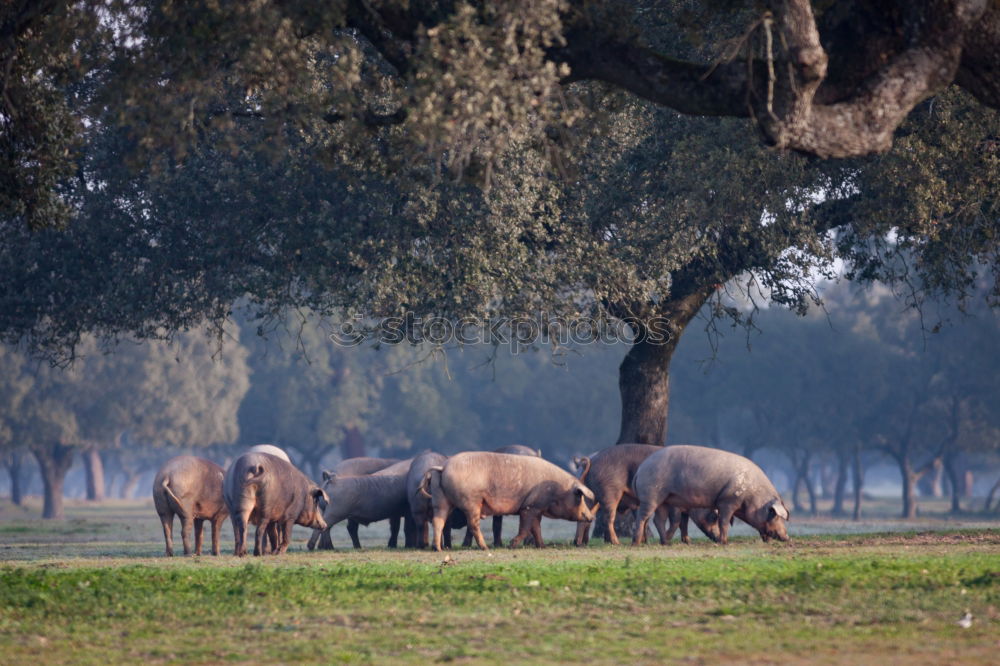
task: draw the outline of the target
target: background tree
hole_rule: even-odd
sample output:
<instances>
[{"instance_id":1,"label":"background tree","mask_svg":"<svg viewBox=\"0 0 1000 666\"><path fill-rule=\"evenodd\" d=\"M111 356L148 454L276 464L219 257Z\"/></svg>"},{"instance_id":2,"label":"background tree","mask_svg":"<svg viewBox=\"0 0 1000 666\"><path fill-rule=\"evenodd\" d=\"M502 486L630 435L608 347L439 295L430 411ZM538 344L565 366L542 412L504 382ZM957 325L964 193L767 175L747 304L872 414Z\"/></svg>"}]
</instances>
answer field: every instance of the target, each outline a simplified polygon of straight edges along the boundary
<instances>
[{"instance_id":1,"label":"background tree","mask_svg":"<svg viewBox=\"0 0 1000 666\"><path fill-rule=\"evenodd\" d=\"M66 369L23 361L4 379L8 395L12 387L31 383L31 389L14 408L5 407L5 419L11 430L28 444L39 463L45 488L44 518L62 518L63 481L77 452L110 445L114 440L121 446L123 433L146 448L193 446L234 441L238 433L235 414L248 384L244 353L236 348L222 361L214 362L204 336L181 335L174 344L154 343L121 346L115 355L102 354L93 340L86 340L81 360ZM98 454L90 471L101 462Z\"/></svg>"}]
</instances>

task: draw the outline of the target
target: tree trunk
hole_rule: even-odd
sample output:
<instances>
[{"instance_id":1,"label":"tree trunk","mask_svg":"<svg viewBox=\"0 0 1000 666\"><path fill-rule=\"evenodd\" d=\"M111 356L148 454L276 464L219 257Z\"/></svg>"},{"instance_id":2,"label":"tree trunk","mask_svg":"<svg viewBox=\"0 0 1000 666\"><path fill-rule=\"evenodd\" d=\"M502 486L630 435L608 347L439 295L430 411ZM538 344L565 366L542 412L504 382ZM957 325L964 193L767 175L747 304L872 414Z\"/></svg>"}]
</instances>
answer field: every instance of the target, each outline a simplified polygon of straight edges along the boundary
<instances>
[{"instance_id":1,"label":"tree trunk","mask_svg":"<svg viewBox=\"0 0 1000 666\"><path fill-rule=\"evenodd\" d=\"M954 515L962 512L960 499L962 494L962 488L963 484L960 476L958 472L956 462L952 456L946 456L944 460L944 469L949 481L950 488L951 504L950 512Z\"/></svg>"},{"instance_id":2,"label":"tree trunk","mask_svg":"<svg viewBox=\"0 0 1000 666\"><path fill-rule=\"evenodd\" d=\"M344 438L341 445L341 451L343 459L366 456L366 451L364 438L357 426L344 427Z\"/></svg>"},{"instance_id":3,"label":"tree trunk","mask_svg":"<svg viewBox=\"0 0 1000 666\"><path fill-rule=\"evenodd\" d=\"M852 518L855 521L859 521L861 517L861 507L863 496L863 492L864 470L861 459L861 451L860 447L856 447L853 454L853 463L851 469L852 475L854 503Z\"/></svg>"},{"instance_id":4,"label":"tree trunk","mask_svg":"<svg viewBox=\"0 0 1000 666\"><path fill-rule=\"evenodd\" d=\"M834 487L833 504L831 514L835 516L840 516L844 515L844 502L848 477L848 466L849 468L848 456L841 452L838 456L837 472Z\"/></svg>"},{"instance_id":5,"label":"tree trunk","mask_svg":"<svg viewBox=\"0 0 1000 666\"><path fill-rule=\"evenodd\" d=\"M928 466L918 482L918 488L922 496L939 498L944 496L942 485L944 470L941 458L935 458Z\"/></svg>"},{"instance_id":6,"label":"tree trunk","mask_svg":"<svg viewBox=\"0 0 1000 666\"><path fill-rule=\"evenodd\" d=\"M23 502L23 485L22 487L24 464L24 453L21 451L12 451L6 456L5 465L7 467L10 479L11 489L11 500L14 505L21 506Z\"/></svg>"},{"instance_id":7,"label":"tree trunk","mask_svg":"<svg viewBox=\"0 0 1000 666\"><path fill-rule=\"evenodd\" d=\"M913 519L917 517L916 485L920 475L914 471L908 455L903 454L897 457L897 461L900 471L902 479L902 510L901 517L905 519Z\"/></svg>"},{"instance_id":8,"label":"tree trunk","mask_svg":"<svg viewBox=\"0 0 1000 666\"><path fill-rule=\"evenodd\" d=\"M987 496L984 505L984 512L989 512L994 498L996 494L1000 488L1000 480L998 480L992 487Z\"/></svg>"},{"instance_id":9,"label":"tree trunk","mask_svg":"<svg viewBox=\"0 0 1000 666\"><path fill-rule=\"evenodd\" d=\"M44 494L43 519L60 519L64 518L63 488L65 476L72 465L74 448L60 443L55 443L48 447L32 449L39 466L44 488Z\"/></svg>"},{"instance_id":10,"label":"tree trunk","mask_svg":"<svg viewBox=\"0 0 1000 666\"><path fill-rule=\"evenodd\" d=\"M131 499L134 495L137 486L142 476L142 472L138 470L131 469L124 471L124 477L120 492L121 499Z\"/></svg>"},{"instance_id":11,"label":"tree trunk","mask_svg":"<svg viewBox=\"0 0 1000 666\"><path fill-rule=\"evenodd\" d=\"M666 443L667 420L669 405L669 364L676 346L675 340L664 344L652 344L646 341L634 344L621 363L619 370L619 385L622 407L621 426L617 444L632 443L662 445Z\"/></svg>"},{"instance_id":12,"label":"tree trunk","mask_svg":"<svg viewBox=\"0 0 1000 666\"><path fill-rule=\"evenodd\" d=\"M85 468L86 486L86 498L90 501L103 501L105 498L105 487L104 468L99 449L95 446L90 446L83 451L82 456Z\"/></svg>"},{"instance_id":13,"label":"tree trunk","mask_svg":"<svg viewBox=\"0 0 1000 666\"><path fill-rule=\"evenodd\" d=\"M803 476L803 481L808 495L810 507L810 515L816 516L818 512L817 499L817 495L813 481L809 473L808 465L807 463Z\"/></svg>"},{"instance_id":14,"label":"tree trunk","mask_svg":"<svg viewBox=\"0 0 1000 666\"><path fill-rule=\"evenodd\" d=\"M616 444L637 443L663 446L666 442L669 405L669 367L674 352L685 329L713 292L712 288L695 291L682 298L659 304L653 313L649 306L633 308L618 305L611 308L612 312L630 326L634 335L634 343L619 366L619 387L622 407L620 433ZM650 316L642 321L634 315L636 310L643 310Z\"/></svg>"}]
</instances>

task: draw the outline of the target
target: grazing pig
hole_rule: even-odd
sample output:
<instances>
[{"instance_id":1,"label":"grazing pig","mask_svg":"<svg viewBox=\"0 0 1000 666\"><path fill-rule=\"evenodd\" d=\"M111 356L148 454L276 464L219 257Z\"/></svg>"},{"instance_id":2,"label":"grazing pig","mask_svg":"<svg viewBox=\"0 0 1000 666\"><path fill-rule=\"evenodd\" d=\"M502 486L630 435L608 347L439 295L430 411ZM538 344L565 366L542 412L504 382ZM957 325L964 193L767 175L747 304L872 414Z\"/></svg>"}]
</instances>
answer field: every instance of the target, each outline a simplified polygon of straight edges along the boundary
<instances>
[{"instance_id":1,"label":"grazing pig","mask_svg":"<svg viewBox=\"0 0 1000 666\"><path fill-rule=\"evenodd\" d=\"M594 501L591 490L566 471L538 457L501 454L489 452L463 452L449 458L443 467L430 467L420 488L431 497L433 507L434 545L436 550L441 551L443 528L454 507L466 514L469 526L480 548L487 549L479 524L484 515L520 515L519 531L509 545L516 547L530 534L534 537L536 546L543 547L540 525L543 516L575 521L593 519L586 500Z\"/></svg>"},{"instance_id":2,"label":"grazing pig","mask_svg":"<svg viewBox=\"0 0 1000 666\"><path fill-rule=\"evenodd\" d=\"M532 456L541 458L542 454L540 449L536 450L526 446L517 444L512 444L494 449L494 453L513 455ZM499 515L495 515L492 520L493 542L494 547L502 547L502 531L503 517ZM471 545L472 539L472 534L471 530L467 530L465 537L463 541L463 546L467 546Z\"/></svg>"},{"instance_id":3,"label":"grazing pig","mask_svg":"<svg viewBox=\"0 0 1000 666\"><path fill-rule=\"evenodd\" d=\"M180 516L184 554L191 555L190 536L193 524L195 539L194 553L200 556L202 548L204 520L210 521L212 533L212 555L219 555L220 549L219 541L221 525L228 513L223 496L223 469L217 464L205 459L186 455L173 458L164 464L158 472L153 482L153 494L154 504L161 521L166 545L166 556L173 556L172 533L174 515Z\"/></svg>"},{"instance_id":4,"label":"grazing pig","mask_svg":"<svg viewBox=\"0 0 1000 666\"><path fill-rule=\"evenodd\" d=\"M355 457L342 460L331 470L324 470L324 479L326 474L335 474L339 476L360 476L375 473L400 462L398 459L367 457ZM309 541L308 548L313 549L319 542L319 548L332 550L333 546L329 527L321 532L315 530ZM357 523L348 519L348 533L357 535ZM391 534L390 541L394 543L396 539ZM395 532L398 533L398 521L395 525Z\"/></svg>"},{"instance_id":5,"label":"grazing pig","mask_svg":"<svg viewBox=\"0 0 1000 666\"><path fill-rule=\"evenodd\" d=\"M728 541L728 529L735 516L757 529L765 542L772 538L788 541L785 523L789 518L789 514L779 494L761 469L748 458L726 451L699 446L679 445L667 447L649 456L636 471L633 488L640 502L638 513L638 528L633 538L633 545L637 544L650 516L663 504L685 510L702 508L718 510L719 542L725 545Z\"/></svg>"},{"instance_id":6,"label":"grazing pig","mask_svg":"<svg viewBox=\"0 0 1000 666\"><path fill-rule=\"evenodd\" d=\"M265 453L246 453L239 457L226 472L223 484L223 492L230 514L235 536L235 555L246 556L247 527L250 523L256 525L254 555L263 554L262 538L271 523L276 523L279 543L274 555L286 552L290 542L293 524L320 529L327 527L321 513L328 499L326 494L293 465L273 455Z\"/></svg>"},{"instance_id":7,"label":"grazing pig","mask_svg":"<svg viewBox=\"0 0 1000 666\"><path fill-rule=\"evenodd\" d=\"M323 516L327 525L321 532L314 532L308 544L309 549L315 548L318 540L320 549L333 549L330 531L340 521L348 520L348 529L354 548L361 548L357 526L388 519L391 531L389 547L396 547L400 519L409 516L409 505L406 495L406 475L413 460L404 460L383 469L376 473L362 476L342 476L336 473L324 472L324 488L330 499Z\"/></svg>"},{"instance_id":8,"label":"grazing pig","mask_svg":"<svg viewBox=\"0 0 1000 666\"><path fill-rule=\"evenodd\" d=\"M638 508L639 502L631 488L634 475L640 464L663 447L659 446L638 444L622 444L606 448L590 457L577 458L577 464L583 468L580 478L593 492L599 506L604 508L607 521L604 540L615 545L620 543L614 527L617 511L630 511ZM690 543L687 531L688 515L677 511L670 511L665 507L654 514L654 522L662 544L667 544L680 524L683 543ZM701 530L714 542L718 539L717 515L714 510L692 509L690 516ZM578 524L575 542L579 547L589 542L590 523L582 522ZM665 529L665 523L670 518L670 530Z\"/></svg>"}]
</instances>

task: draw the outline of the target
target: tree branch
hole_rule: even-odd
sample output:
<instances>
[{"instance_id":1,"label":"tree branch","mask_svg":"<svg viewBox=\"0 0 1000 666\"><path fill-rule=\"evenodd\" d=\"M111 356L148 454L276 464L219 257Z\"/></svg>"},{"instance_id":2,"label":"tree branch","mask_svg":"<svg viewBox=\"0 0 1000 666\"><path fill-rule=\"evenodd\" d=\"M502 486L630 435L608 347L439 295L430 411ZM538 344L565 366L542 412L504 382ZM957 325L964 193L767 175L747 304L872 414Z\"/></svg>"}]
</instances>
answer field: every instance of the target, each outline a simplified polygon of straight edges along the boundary
<instances>
[{"instance_id":1,"label":"tree branch","mask_svg":"<svg viewBox=\"0 0 1000 666\"><path fill-rule=\"evenodd\" d=\"M570 30L566 46L552 50L552 58L570 65L572 72L565 81L602 80L649 100L687 114L755 117L766 140L774 146L824 157L846 157L886 151L891 145L893 132L913 108L954 81L962 59L964 38L982 17L987 7L987 0L933 0L910 19L908 39L878 67L855 86L853 96L832 104L816 103L817 94L827 75L827 59L809 0L773 1L760 26L771 44L784 46L772 59L755 58L746 63L730 62L714 67L667 58L635 42L595 33L590 26ZM972 78L977 70L969 58L962 77Z\"/></svg>"}]
</instances>

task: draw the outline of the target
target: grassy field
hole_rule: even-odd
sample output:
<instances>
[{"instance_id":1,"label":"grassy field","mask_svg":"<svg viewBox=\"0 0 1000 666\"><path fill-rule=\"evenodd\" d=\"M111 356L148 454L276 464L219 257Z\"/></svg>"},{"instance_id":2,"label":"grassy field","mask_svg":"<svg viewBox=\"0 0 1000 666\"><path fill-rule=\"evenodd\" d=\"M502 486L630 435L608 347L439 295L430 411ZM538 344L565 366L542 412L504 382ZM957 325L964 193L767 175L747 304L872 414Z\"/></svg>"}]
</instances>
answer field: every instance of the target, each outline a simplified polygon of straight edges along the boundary
<instances>
[{"instance_id":1,"label":"grassy field","mask_svg":"<svg viewBox=\"0 0 1000 666\"><path fill-rule=\"evenodd\" d=\"M723 549L698 539L693 545L577 549L565 544L573 526L546 521L542 529L557 545L541 550L455 551L447 555L384 549L384 531L366 530L365 550L351 551L341 526L335 532L336 552L305 553L301 531L290 555L276 558L164 558L158 522L149 502L113 502L99 507L71 503L66 521L42 523L34 506L23 509L0 502L0 663L166 663L273 662L662 663L875 663L996 663L1000 647L1000 532L996 523L920 523L918 531L884 532L876 520L866 532L823 534L848 530L822 520L793 522L790 544L764 544L748 535ZM224 552L233 549L228 525L223 532ZM970 628L957 625L967 611L973 616Z\"/></svg>"}]
</instances>

